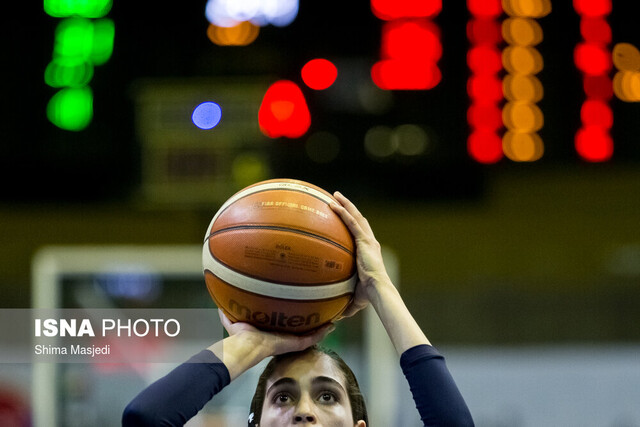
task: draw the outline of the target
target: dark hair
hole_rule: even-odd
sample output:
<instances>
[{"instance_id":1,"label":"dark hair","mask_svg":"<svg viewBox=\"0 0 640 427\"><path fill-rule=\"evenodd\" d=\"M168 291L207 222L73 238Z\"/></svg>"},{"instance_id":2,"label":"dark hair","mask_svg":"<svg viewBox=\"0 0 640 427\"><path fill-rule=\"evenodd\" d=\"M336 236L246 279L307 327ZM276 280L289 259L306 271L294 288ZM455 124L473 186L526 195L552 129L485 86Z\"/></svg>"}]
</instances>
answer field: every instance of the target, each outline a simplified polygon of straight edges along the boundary
<instances>
[{"instance_id":1,"label":"dark hair","mask_svg":"<svg viewBox=\"0 0 640 427\"><path fill-rule=\"evenodd\" d=\"M335 361L337 366L345 376L347 390L346 390L351 406L352 411L353 423L359 420L365 421L367 427L369 427L369 424L365 402L355 375L350 368L338 354L332 350L316 345L302 351L290 353L274 356L267 365L259 378L251 404L248 425L250 427L254 427L260 423L262 412L263 403L266 396L266 383L280 363L305 354L312 353L325 354Z\"/></svg>"}]
</instances>

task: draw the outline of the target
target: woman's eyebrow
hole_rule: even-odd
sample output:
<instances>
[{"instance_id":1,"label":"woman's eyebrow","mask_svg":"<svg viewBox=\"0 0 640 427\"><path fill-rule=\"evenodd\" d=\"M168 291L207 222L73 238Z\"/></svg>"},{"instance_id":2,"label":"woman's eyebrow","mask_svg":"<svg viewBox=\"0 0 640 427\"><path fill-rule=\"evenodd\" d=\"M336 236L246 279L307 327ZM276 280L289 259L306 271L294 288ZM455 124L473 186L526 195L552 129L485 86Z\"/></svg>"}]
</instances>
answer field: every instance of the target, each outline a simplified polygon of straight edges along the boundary
<instances>
[{"instance_id":1,"label":"woman's eyebrow","mask_svg":"<svg viewBox=\"0 0 640 427\"><path fill-rule=\"evenodd\" d=\"M327 383L332 385L337 386L344 391L344 387L339 382L332 378L324 376L318 376L313 379L312 382L313 385L322 384L327 384Z\"/></svg>"},{"instance_id":2,"label":"woman's eyebrow","mask_svg":"<svg viewBox=\"0 0 640 427\"><path fill-rule=\"evenodd\" d=\"M277 387L284 385L295 385L298 383L292 378L288 377L285 377L281 378L276 381L268 388L267 393L274 388Z\"/></svg>"}]
</instances>

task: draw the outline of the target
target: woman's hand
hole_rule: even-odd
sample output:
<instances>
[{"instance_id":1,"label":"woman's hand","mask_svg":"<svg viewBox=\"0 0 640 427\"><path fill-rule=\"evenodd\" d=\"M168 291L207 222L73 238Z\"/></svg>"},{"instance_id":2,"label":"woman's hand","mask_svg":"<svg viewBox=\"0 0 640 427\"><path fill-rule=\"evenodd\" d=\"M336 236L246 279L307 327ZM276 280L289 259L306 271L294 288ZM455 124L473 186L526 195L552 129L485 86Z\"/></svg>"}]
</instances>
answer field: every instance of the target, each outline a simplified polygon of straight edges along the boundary
<instances>
[{"instance_id":1,"label":"woman's hand","mask_svg":"<svg viewBox=\"0 0 640 427\"><path fill-rule=\"evenodd\" d=\"M343 318L352 316L369 304L371 297L371 291L378 285L391 283L384 264L380 246L367 220L360 212L352 202L339 192L335 192L334 196L340 204L331 204L332 209L339 215L355 239L356 247L356 258L358 281L356 286L354 300L342 315Z\"/></svg>"},{"instance_id":2,"label":"woman's hand","mask_svg":"<svg viewBox=\"0 0 640 427\"><path fill-rule=\"evenodd\" d=\"M298 335L270 332L260 330L247 323L241 322L232 323L224 313L218 309L221 322L229 334L229 337L215 343L208 348L222 361L229 371L231 380L235 379L244 372L268 357L284 353L304 350L320 341L336 327L332 324L325 325L305 335Z\"/></svg>"},{"instance_id":3,"label":"woman's hand","mask_svg":"<svg viewBox=\"0 0 640 427\"><path fill-rule=\"evenodd\" d=\"M264 348L267 357L290 352L301 351L319 342L335 329L334 324L328 324L303 335L298 335L265 331L259 329L248 323L242 322L231 322L222 310L218 309L220 319L222 324L230 336L238 336Z\"/></svg>"}]
</instances>

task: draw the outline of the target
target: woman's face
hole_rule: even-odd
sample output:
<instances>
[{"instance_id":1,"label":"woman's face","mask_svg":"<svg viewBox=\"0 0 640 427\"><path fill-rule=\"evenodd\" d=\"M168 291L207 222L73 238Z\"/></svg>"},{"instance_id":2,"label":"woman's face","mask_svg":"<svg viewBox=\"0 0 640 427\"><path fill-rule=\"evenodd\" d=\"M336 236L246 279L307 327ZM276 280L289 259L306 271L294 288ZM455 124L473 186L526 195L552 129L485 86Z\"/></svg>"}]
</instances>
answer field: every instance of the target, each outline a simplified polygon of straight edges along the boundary
<instances>
[{"instance_id":1,"label":"woman's face","mask_svg":"<svg viewBox=\"0 0 640 427\"><path fill-rule=\"evenodd\" d=\"M314 352L310 352L298 358L285 361L278 366L266 383L266 394L263 405L261 419L259 423L259 427L302 426L345 427L353 427L351 408L344 376L331 358L325 354ZM358 427L365 427L365 422L361 420L354 424Z\"/></svg>"}]
</instances>

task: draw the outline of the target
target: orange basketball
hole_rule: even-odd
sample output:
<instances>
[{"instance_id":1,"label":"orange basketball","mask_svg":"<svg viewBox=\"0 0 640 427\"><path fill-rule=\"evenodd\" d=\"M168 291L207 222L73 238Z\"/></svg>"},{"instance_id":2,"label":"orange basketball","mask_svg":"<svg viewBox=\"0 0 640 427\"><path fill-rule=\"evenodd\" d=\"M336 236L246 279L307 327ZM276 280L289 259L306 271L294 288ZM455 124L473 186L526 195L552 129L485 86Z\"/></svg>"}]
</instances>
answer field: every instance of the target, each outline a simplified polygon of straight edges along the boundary
<instances>
[{"instance_id":1,"label":"orange basketball","mask_svg":"<svg viewBox=\"0 0 640 427\"><path fill-rule=\"evenodd\" d=\"M306 182L289 179L275 179L257 183L241 190L226 201L214 216L206 232L203 249L203 268L207 288L214 301L232 321L248 322L261 329L294 333L304 333L336 319L351 301L357 277L355 271L355 245L352 236L341 219L328 205L335 200L327 191Z\"/></svg>"}]
</instances>

